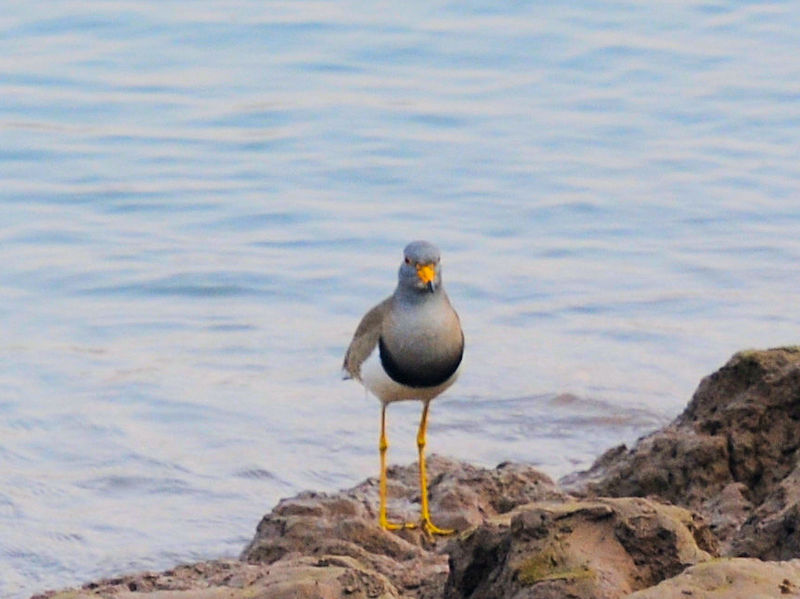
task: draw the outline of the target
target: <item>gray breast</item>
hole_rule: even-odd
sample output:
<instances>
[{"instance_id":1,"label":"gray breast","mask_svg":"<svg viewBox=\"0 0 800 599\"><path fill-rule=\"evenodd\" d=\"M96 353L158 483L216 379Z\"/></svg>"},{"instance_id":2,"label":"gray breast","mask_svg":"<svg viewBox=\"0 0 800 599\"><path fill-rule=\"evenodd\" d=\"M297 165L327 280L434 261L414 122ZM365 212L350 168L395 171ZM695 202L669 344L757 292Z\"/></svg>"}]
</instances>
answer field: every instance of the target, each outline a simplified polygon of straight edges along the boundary
<instances>
[{"instance_id":1,"label":"gray breast","mask_svg":"<svg viewBox=\"0 0 800 599\"><path fill-rule=\"evenodd\" d=\"M391 311L384 322L378 344L382 366L391 379L399 383L414 388L435 387L447 381L457 370L463 357L464 339L458 318L443 292L441 297L428 303L425 307L410 307Z\"/></svg>"}]
</instances>

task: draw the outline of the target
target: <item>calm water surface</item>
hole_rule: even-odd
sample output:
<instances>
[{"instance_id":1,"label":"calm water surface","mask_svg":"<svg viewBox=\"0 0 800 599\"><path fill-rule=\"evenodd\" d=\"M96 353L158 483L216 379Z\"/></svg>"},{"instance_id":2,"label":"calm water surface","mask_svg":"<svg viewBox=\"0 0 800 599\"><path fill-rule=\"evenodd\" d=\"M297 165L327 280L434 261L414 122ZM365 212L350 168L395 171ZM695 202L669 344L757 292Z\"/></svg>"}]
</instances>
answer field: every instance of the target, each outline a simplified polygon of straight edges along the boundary
<instances>
[{"instance_id":1,"label":"calm water surface","mask_svg":"<svg viewBox=\"0 0 800 599\"><path fill-rule=\"evenodd\" d=\"M793 2L510 3L173 1L4 3L0 24L0 596L14 598L133 569L160 568L199 558L238 555L261 515L280 498L307 488L335 491L377 473L377 402L339 374L342 355L361 313L392 291L403 245L412 239L429 238L443 249L447 289L462 317L468 342L462 379L433 408L429 448L436 452L490 466L504 460L530 461L555 477L585 466L607 446L629 441L677 415L700 379L741 348L797 343L800 245L800 11ZM390 409L391 460L413 462L417 404Z\"/></svg>"}]
</instances>

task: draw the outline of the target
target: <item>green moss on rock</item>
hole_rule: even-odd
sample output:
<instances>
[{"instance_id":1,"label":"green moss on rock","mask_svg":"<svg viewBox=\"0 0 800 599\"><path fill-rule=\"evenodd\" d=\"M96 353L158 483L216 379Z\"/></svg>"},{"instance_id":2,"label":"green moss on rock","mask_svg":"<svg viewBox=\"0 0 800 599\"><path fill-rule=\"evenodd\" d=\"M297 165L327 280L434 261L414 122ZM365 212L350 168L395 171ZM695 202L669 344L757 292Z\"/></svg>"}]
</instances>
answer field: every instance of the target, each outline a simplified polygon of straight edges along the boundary
<instances>
[{"instance_id":1,"label":"green moss on rock","mask_svg":"<svg viewBox=\"0 0 800 599\"><path fill-rule=\"evenodd\" d=\"M579 564L575 565L566 563L564 557L552 547L544 551L537 553L523 560L517 567L519 581L525 585L532 585L542 581L553 580L573 580L595 578L595 573L587 564Z\"/></svg>"}]
</instances>

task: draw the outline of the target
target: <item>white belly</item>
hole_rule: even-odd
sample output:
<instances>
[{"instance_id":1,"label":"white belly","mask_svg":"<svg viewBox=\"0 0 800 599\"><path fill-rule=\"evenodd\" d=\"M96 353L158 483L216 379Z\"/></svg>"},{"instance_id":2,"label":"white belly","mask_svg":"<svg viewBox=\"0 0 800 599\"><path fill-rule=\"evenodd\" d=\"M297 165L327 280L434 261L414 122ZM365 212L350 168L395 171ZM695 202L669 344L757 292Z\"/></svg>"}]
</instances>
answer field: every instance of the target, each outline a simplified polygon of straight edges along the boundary
<instances>
[{"instance_id":1,"label":"white belly","mask_svg":"<svg viewBox=\"0 0 800 599\"><path fill-rule=\"evenodd\" d=\"M403 385L390 378L384 370L380 360L379 351L377 345L367 359L362 363L360 371L361 380L365 387L384 403L403 400L415 400L429 401L444 391L456 381L460 368L455 371L446 381L435 387L416 388Z\"/></svg>"}]
</instances>

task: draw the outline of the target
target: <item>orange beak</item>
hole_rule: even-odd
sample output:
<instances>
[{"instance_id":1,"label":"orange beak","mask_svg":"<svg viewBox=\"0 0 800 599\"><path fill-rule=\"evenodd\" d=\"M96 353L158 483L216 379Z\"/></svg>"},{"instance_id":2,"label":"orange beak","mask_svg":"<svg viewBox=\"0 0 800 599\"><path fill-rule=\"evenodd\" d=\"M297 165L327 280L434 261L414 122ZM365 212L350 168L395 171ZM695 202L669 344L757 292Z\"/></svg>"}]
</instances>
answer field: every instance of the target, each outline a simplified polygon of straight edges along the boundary
<instances>
[{"instance_id":1,"label":"orange beak","mask_svg":"<svg viewBox=\"0 0 800 599\"><path fill-rule=\"evenodd\" d=\"M427 265L421 265L417 266L417 274L421 281L432 291L434 290L434 282L436 273L435 268L433 264L429 264Z\"/></svg>"}]
</instances>

